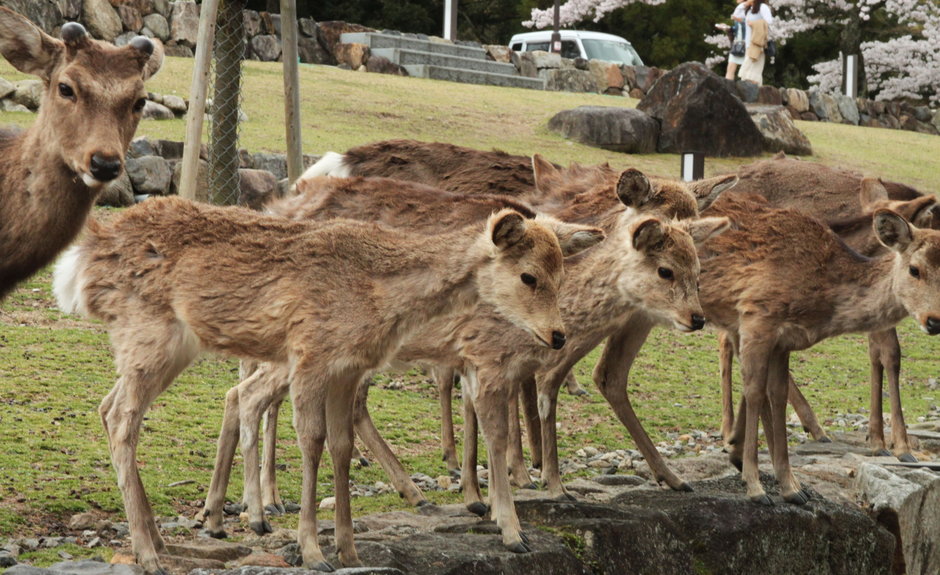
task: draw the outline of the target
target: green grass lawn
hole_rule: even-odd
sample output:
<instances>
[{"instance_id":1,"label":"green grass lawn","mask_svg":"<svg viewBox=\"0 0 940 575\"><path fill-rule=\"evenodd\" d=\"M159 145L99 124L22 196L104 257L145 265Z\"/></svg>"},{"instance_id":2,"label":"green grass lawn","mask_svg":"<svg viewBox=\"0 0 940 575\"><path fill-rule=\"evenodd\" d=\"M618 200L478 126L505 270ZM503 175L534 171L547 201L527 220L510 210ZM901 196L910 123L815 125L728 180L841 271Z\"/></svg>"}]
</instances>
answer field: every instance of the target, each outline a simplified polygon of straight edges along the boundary
<instances>
[{"instance_id":1,"label":"green grass lawn","mask_svg":"<svg viewBox=\"0 0 940 575\"><path fill-rule=\"evenodd\" d=\"M22 286L0 306L0 500L0 537L59 532L72 513L89 510L120 520L122 507L96 407L115 379L107 337L99 324L64 316L54 308L47 270ZM301 66L303 151L316 154L392 137L444 141L483 149L496 148L523 155L538 152L559 163L609 163L619 167L634 166L655 175L678 177L677 155L626 155L590 148L564 140L544 128L548 119L558 111L580 105L634 106L637 101L618 97L496 88L348 72L325 66ZM170 516L195 512L208 486L225 391L237 382L237 362L212 356L199 359L157 402L146 419L139 451L141 473L157 515ZM720 420L714 333L683 334L658 328L636 362L629 390L636 409L656 442L675 431L716 430ZM813 160L904 182L934 193L940 190L940 138L915 133L800 122L815 149ZM437 395L422 375L410 374L403 389L393 390L380 383L370 394L373 417L408 468L435 476L446 474L438 449ZM795 376L825 426L835 414L860 411L868 407L868 361L864 336L838 337L794 357ZM592 394L586 398L560 397L561 457L580 447L633 448L632 442L590 381L596 351L575 368L579 379ZM249 119L241 125L242 146L250 151L284 151L281 69L278 65L247 61L244 76L244 107ZM940 374L935 341L925 337L909 319L900 328L904 357L902 394L910 423L939 401L926 383ZM286 414L277 450L287 470L280 475L281 490L289 501L299 498L300 460ZM152 91L187 96L192 60L169 58L163 71L148 84ZM142 122L137 135L182 141L184 120ZM355 513L408 507L395 494L354 500ZM710 175L735 169L747 159L707 159L706 171ZM386 480L374 466L353 471L356 483ZM0 124L29 124L35 116L0 112ZM321 493L331 493L331 471L327 464L320 473ZM237 498L241 488L241 470L236 468L229 494ZM433 493L431 500L458 502L458 494ZM2 62L0 75L12 80L23 78ZM289 527L293 518L274 520Z\"/></svg>"}]
</instances>

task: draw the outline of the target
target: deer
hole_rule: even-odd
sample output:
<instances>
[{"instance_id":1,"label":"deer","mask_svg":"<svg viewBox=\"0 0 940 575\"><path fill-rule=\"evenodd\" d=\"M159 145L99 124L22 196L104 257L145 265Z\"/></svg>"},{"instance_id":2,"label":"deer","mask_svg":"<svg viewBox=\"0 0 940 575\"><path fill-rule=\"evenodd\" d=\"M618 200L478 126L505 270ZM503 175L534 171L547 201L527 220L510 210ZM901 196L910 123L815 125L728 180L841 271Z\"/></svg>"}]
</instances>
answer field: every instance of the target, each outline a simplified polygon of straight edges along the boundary
<instances>
[{"instance_id":1,"label":"deer","mask_svg":"<svg viewBox=\"0 0 940 575\"><path fill-rule=\"evenodd\" d=\"M469 196L490 194L494 191L526 201L540 211L559 215L567 221L595 224L609 210L622 209L617 193L613 193L622 172L606 164L594 166L571 165L564 169L535 153L532 157L511 156L499 151L489 152L448 144L410 140L390 140L366 144L349 149L345 154L330 152L305 172L304 177L326 175L336 177L359 176L392 176L398 179L421 182ZM649 179L655 191L641 208L646 213L662 212L667 218L693 218L738 180L734 175L723 175L688 183L680 183L664 178ZM630 431L653 470L657 481L666 482L672 489L687 490L690 486L668 468L635 418L624 388L614 385L606 385L602 379L595 378L602 392L621 420L630 427ZM454 377L450 370L432 371L438 387L442 410L442 448L447 469L457 476L461 474L457 461L451 413L451 399ZM642 323L642 313L631 321L638 327L625 326L624 336L612 336L604 350L613 349L613 345L633 345L637 352L656 321ZM534 466L541 467L542 449L533 388L529 385L526 418L530 431L528 435ZM513 463L513 484L522 487L532 487L522 456L521 448L515 440L510 444ZM570 371L563 380L570 393L583 393ZM556 497L564 497L560 477L553 477L549 491Z\"/></svg>"},{"instance_id":2,"label":"deer","mask_svg":"<svg viewBox=\"0 0 940 575\"><path fill-rule=\"evenodd\" d=\"M337 220L329 222L294 221L241 208L221 208L170 197L148 200L120 214L108 225L91 220L82 240L63 254L53 272L54 293L62 310L102 319L111 337L118 379L99 407L128 520L135 559L146 572L164 574L158 555L167 549L156 528L136 462L139 429L146 410L203 349L287 366L304 471L298 539L305 567L332 571L317 542L316 516L317 472L326 438L332 455L336 488L336 549L343 566L361 565L354 545L348 484L353 432L351 414L357 385L362 376L384 364L409 331L436 317L470 310L484 301L528 337L551 349L564 346L565 332L557 303L564 268L559 239L551 228L508 209L437 235L418 235L372 223Z\"/></svg>"},{"instance_id":3,"label":"deer","mask_svg":"<svg viewBox=\"0 0 940 575\"><path fill-rule=\"evenodd\" d=\"M863 333L888 329L910 314L930 336L940 333L940 231L918 229L897 213L881 207L872 216L874 234L890 254L873 260L852 250L824 223L797 210L773 208L759 195L728 194L720 198L703 214L730 218L733 229L704 243L698 254L701 260L700 299L709 323L725 334L741 362L744 390L730 442L730 461L741 470L748 498L762 506L773 503L760 484L757 465L758 418L762 419L776 477L785 501L799 506L811 498L792 473L788 456L785 415L789 383L789 356L794 351L806 349L824 339L844 333Z\"/></svg>"},{"instance_id":4,"label":"deer","mask_svg":"<svg viewBox=\"0 0 940 575\"><path fill-rule=\"evenodd\" d=\"M863 177L854 172L790 158L780 153L773 158L744 166L736 172L741 182L731 192L745 194L758 193L775 206L799 209L826 221L847 244L860 253L870 258L887 252L873 232L871 224L873 213L880 208L888 208L899 213L919 228L940 229L940 209L933 194L923 194L904 184ZM892 422L891 429L893 452L900 461L915 462L906 428L899 389L900 347L896 330L892 327L883 331L869 333L870 380L871 394L868 440L872 453L879 455L891 455L885 439L882 396L883 380L887 377ZM733 430L734 409L731 391L731 368L733 351L729 342L722 338L720 342L720 369L722 385L722 433L727 443ZM789 399L806 430L818 441L831 442L806 399L790 378Z\"/></svg>"},{"instance_id":5,"label":"deer","mask_svg":"<svg viewBox=\"0 0 940 575\"><path fill-rule=\"evenodd\" d=\"M61 26L61 40L48 35L24 17L4 7L0 7L0 52L19 71L39 77L43 81L44 89L36 120L29 128L19 133L0 131L0 300L9 294L15 286L49 263L79 234L101 188L122 174L124 155L139 123L147 95L143 83L160 69L163 57L162 45L143 37L137 37L121 48L92 39L81 24L72 22Z\"/></svg>"},{"instance_id":6,"label":"deer","mask_svg":"<svg viewBox=\"0 0 940 575\"><path fill-rule=\"evenodd\" d=\"M635 169L621 173L616 187L608 186L605 192L618 195L620 207L609 212L601 226L609 237L601 245L576 258L567 268L568 276L562 290L564 302L563 313L585 326L577 335L578 359L604 337L605 331L644 306L650 314L685 331L699 330L704 325L696 296L697 258L694 243L726 229L727 219L715 218L676 223L642 213L644 206L661 204L648 179ZM477 310L448 338L441 335L437 327L427 324L397 351L396 360L407 362L423 361L459 371L466 379L465 404L473 404L475 415L466 418L468 428L478 414L490 460L492 510L507 549L516 552L529 552L513 508L506 461L507 405L518 390L517 382L530 378L544 365L558 360L557 354L546 355L531 346L520 345L511 334L513 330L491 312ZM355 427L389 474L399 491L406 495L407 474L396 461L391 464L382 458L395 456L387 449L377 450L361 432L372 422L360 420L365 403L360 401ZM469 509L482 515L487 510L472 474L465 469L464 500ZM348 203L372 215L368 196ZM254 421L243 419L236 425L257 430L259 420L256 409ZM681 208L696 212L696 199L683 189L687 203ZM268 383L258 383L262 395L269 392ZM402 479L391 473L396 467ZM492 345L482 341L493 337ZM231 465L228 458L222 466Z\"/></svg>"},{"instance_id":7,"label":"deer","mask_svg":"<svg viewBox=\"0 0 940 575\"><path fill-rule=\"evenodd\" d=\"M297 195L276 201L265 207L266 213L289 219L305 221L329 221L338 217L351 218L409 230L416 233L438 233L471 221L485 222L492 213L509 208L525 217L548 225L559 236L564 256L570 257L594 245L604 237L600 229L576 224L566 224L555 219L539 215L523 204L508 197L494 196L468 198L415 183L381 178L352 178L344 179L316 177L299 179L294 186ZM240 442L244 453L245 501L249 517L249 525L259 536L272 531L263 511L283 511L274 476L273 452L265 454L262 479L258 475L257 432L262 413L266 413L265 448L273 446L276 440L277 411L289 388L287 375L282 367L261 365L257 371L245 368L243 381L227 393L222 430L219 439L213 476L202 515L208 533L219 538L226 536L222 524L222 508L236 445ZM416 506L427 502L410 480L395 484ZM371 432L356 426L361 435ZM531 274L524 281L537 281ZM551 341L552 345L562 345L563 341ZM397 469L389 474L398 478ZM445 331L438 338L447 337L445 322ZM373 442L371 448L382 449Z\"/></svg>"}]
</instances>

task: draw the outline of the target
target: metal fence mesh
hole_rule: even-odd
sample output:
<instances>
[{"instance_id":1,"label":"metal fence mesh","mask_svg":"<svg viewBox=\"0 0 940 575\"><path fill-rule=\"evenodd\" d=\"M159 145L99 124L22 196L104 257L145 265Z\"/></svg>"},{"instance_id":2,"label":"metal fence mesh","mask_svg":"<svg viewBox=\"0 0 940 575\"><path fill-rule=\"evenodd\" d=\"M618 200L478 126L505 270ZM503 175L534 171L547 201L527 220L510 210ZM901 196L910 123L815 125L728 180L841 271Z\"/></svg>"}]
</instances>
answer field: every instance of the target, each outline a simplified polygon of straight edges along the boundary
<instances>
[{"instance_id":1,"label":"metal fence mesh","mask_svg":"<svg viewBox=\"0 0 940 575\"><path fill-rule=\"evenodd\" d=\"M245 7L245 0L222 0L219 4L212 56L212 85L210 91L212 103L207 114L209 125L208 158L208 199L212 204L229 205L239 203L239 118L241 107L242 62L245 51L245 38L242 12Z\"/></svg>"}]
</instances>

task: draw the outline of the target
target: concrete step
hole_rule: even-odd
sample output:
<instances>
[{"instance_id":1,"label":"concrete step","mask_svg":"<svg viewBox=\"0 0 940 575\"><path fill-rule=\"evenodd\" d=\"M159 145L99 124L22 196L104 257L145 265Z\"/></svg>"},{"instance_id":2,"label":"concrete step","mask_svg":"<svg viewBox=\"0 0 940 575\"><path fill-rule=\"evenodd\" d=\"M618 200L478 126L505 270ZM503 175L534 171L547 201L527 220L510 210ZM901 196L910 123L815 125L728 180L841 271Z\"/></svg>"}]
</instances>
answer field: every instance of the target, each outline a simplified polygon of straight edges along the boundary
<instances>
[{"instance_id":1,"label":"concrete step","mask_svg":"<svg viewBox=\"0 0 940 575\"><path fill-rule=\"evenodd\" d=\"M341 35L341 43L358 43L367 45L373 50L387 48L393 48L426 52L466 58L486 59L486 51L480 47L459 45L448 42L427 40L404 36L378 33L345 33Z\"/></svg>"},{"instance_id":2,"label":"concrete step","mask_svg":"<svg viewBox=\"0 0 940 575\"><path fill-rule=\"evenodd\" d=\"M515 75L499 74L454 68L422 64L411 64L403 66L411 76L455 82L534 89L544 89L545 81L540 78L531 78Z\"/></svg>"},{"instance_id":3,"label":"concrete step","mask_svg":"<svg viewBox=\"0 0 940 575\"><path fill-rule=\"evenodd\" d=\"M373 48L370 53L382 56L397 64L404 66L418 64L441 67L454 68L507 75L516 75L517 71L514 65L485 59L463 57L451 55L397 48Z\"/></svg>"}]
</instances>

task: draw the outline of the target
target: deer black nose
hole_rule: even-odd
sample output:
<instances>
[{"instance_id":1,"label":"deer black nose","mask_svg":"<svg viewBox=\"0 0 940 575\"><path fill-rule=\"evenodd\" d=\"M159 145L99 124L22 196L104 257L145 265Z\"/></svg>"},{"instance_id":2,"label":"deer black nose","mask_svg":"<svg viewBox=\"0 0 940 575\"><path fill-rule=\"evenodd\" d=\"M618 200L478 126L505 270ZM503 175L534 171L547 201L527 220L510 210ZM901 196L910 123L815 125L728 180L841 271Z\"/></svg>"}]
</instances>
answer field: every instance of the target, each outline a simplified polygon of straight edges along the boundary
<instances>
[{"instance_id":1,"label":"deer black nose","mask_svg":"<svg viewBox=\"0 0 940 575\"><path fill-rule=\"evenodd\" d=\"M691 328L694 332L694 330L700 330L704 328L706 321L705 317L697 314L693 314L691 318Z\"/></svg>"},{"instance_id":2,"label":"deer black nose","mask_svg":"<svg viewBox=\"0 0 940 575\"><path fill-rule=\"evenodd\" d=\"M561 349L565 345L566 341L566 337L564 333L557 331L552 331L552 340L551 344L552 348L556 350Z\"/></svg>"},{"instance_id":3,"label":"deer black nose","mask_svg":"<svg viewBox=\"0 0 940 575\"><path fill-rule=\"evenodd\" d=\"M123 164L119 158L111 157L96 153L92 156L90 169L93 177L98 180L104 182L113 180L119 175Z\"/></svg>"},{"instance_id":4,"label":"deer black nose","mask_svg":"<svg viewBox=\"0 0 940 575\"><path fill-rule=\"evenodd\" d=\"M927 333L931 335L935 335L940 334L940 319L933 317L928 317L926 324L926 329Z\"/></svg>"}]
</instances>

